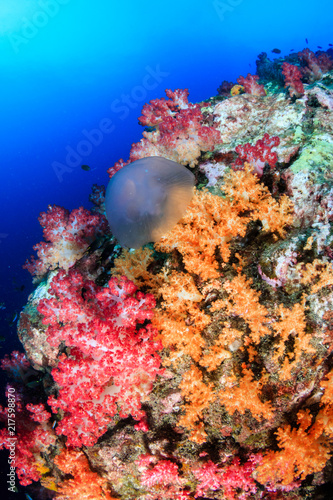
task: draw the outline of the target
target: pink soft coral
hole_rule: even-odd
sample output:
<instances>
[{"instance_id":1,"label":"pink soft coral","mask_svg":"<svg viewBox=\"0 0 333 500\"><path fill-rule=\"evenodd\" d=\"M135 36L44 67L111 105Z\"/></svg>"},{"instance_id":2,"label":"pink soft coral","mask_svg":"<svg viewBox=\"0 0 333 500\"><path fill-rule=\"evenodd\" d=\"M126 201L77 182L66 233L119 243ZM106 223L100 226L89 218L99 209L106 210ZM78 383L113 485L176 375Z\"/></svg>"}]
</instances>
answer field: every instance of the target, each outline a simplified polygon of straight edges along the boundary
<instances>
[{"instance_id":1,"label":"pink soft coral","mask_svg":"<svg viewBox=\"0 0 333 500\"><path fill-rule=\"evenodd\" d=\"M154 379L159 372L160 359L156 351L162 347L154 338L157 333L149 324L137 330L137 325L152 318L155 299L151 294L144 294L127 278L111 278L106 288L96 286L93 281L86 280L77 270L70 270L68 274L64 271L60 271L50 284L50 298L41 300L37 309L43 316L43 323L48 326L47 333L50 344L56 347L62 342L69 348L68 355L62 354L59 358L59 365L51 372L59 387L59 395L49 397L49 403L55 413L59 407L64 413L64 417L58 425L56 432L67 436L69 444L73 446L92 445L106 430L117 410L118 402L121 417L131 415L139 421L145 414L141 408L141 403L151 391Z\"/></svg>"},{"instance_id":2,"label":"pink soft coral","mask_svg":"<svg viewBox=\"0 0 333 500\"><path fill-rule=\"evenodd\" d=\"M27 260L24 266L37 280L42 278L45 273L58 267L68 270L83 254L95 237L107 227L106 219L99 214L93 214L88 210L81 207L70 212L62 207L54 205L48 207L48 211L40 214L39 221L43 229L43 234L45 241L35 245L33 250L37 251L38 259L36 259L32 256L30 261Z\"/></svg>"},{"instance_id":3,"label":"pink soft coral","mask_svg":"<svg viewBox=\"0 0 333 500\"><path fill-rule=\"evenodd\" d=\"M200 496L204 496L210 490L215 490L219 489L222 483L219 467L210 460L202 466L193 470L194 477L199 481L196 491L196 497Z\"/></svg>"},{"instance_id":4,"label":"pink soft coral","mask_svg":"<svg viewBox=\"0 0 333 500\"><path fill-rule=\"evenodd\" d=\"M172 116L180 109L184 109L192 105L188 103L188 97L189 93L188 89L177 89L174 91L167 89L164 91L169 99L167 100L164 98L151 100L149 103L145 104L142 110L142 116L139 117L139 122L144 126L155 126L163 122L167 117Z\"/></svg>"},{"instance_id":5,"label":"pink soft coral","mask_svg":"<svg viewBox=\"0 0 333 500\"><path fill-rule=\"evenodd\" d=\"M152 469L148 469L144 471L141 477L141 484L148 488L150 488L157 484L167 485L169 484L180 483L180 477L178 471L178 466L174 463L168 460L160 460Z\"/></svg>"},{"instance_id":6,"label":"pink soft coral","mask_svg":"<svg viewBox=\"0 0 333 500\"><path fill-rule=\"evenodd\" d=\"M202 496L206 496L210 489L214 491L223 489L224 496L222 497L231 500L242 499L249 498L249 493L256 493L257 487L252 475L255 468L261 460L261 455L251 455L248 461L242 464L237 456L233 459L232 463L223 467L219 467L210 460L200 467L193 470L193 474L199 482L196 491L195 497ZM242 494L238 490L243 490Z\"/></svg>"},{"instance_id":7,"label":"pink soft coral","mask_svg":"<svg viewBox=\"0 0 333 500\"><path fill-rule=\"evenodd\" d=\"M243 86L246 93L258 96L266 96L266 92L264 86L259 84L258 85L259 76L257 75L252 75L248 73L247 77L240 76L237 80L238 83Z\"/></svg>"}]
</instances>

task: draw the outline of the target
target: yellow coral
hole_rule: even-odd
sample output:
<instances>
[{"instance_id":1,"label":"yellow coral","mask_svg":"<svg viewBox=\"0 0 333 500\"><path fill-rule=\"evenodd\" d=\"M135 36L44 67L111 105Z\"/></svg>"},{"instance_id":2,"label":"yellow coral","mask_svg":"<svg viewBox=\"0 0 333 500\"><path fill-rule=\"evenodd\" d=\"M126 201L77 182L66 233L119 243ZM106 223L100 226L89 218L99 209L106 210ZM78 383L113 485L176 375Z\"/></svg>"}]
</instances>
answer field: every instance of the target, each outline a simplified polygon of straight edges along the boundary
<instances>
[{"instance_id":1,"label":"yellow coral","mask_svg":"<svg viewBox=\"0 0 333 500\"><path fill-rule=\"evenodd\" d=\"M231 88L231 89L230 93L232 97L233 96L238 95L244 92L244 87L242 85L236 84Z\"/></svg>"},{"instance_id":2,"label":"yellow coral","mask_svg":"<svg viewBox=\"0 0 333 500\"><path fill-rule=\"evenodd\" d=\"M51 477L41 478L40 482L43 487L52 491L56 491L57 492L58 490L55 478Z\"/></svg>"}]
</instances>

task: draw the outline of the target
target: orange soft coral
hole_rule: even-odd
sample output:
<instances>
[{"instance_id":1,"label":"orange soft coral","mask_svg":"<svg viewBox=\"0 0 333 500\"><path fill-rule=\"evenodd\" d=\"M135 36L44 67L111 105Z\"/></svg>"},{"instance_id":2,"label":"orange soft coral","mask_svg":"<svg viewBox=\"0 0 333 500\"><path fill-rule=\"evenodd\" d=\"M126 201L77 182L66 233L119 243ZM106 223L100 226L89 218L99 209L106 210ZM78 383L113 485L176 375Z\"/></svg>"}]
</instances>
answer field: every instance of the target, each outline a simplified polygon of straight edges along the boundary
<instances>
[{"instance_id":1,"label":"orange soft coral","mask_svg":"<svg viewBox=\"0 0 333 500\"><path fill-rule=\"evenodd\" d=\"M312 294L316 293L324 287L333 285L333 267L331 262L326 262L316 259L314 261L306 264L305 266L299 265L297 267L302 277L301 282L303 284L311 285L310 291Z\"/></svg>"},{"instance_id":2,"label":"orange soft coral","mask_svg":"<svg viewBox=\"0 0 333 500\"><path fill-rule=\"evenodd\" d=\"M239 273L233 280L225 282L224 288L229 294L228 300L224 301L217 301L213 304L212 309L214 311L222 308L226 308L228 314L232 314L243 318L247 323L250 329L250 333L251 337L254 342L259 342L261 337L271 333L269 329L266 325L269 321L268 312L264 306L259 303L260 292L258 292L252 288L251 289L252 280L247 280L245 276Z\"/></svg>"},{"instance_id":3,"label":"orange soft coral","mask_svg":"<svg viewBox=\"0 0 333 500\"><path fill-rule=\"evenodd\" d=\"M203 422L197 422L203 417L203 412L216 397L213 391L213 383L205 384L202 380L202 372L194 365L192 365L189 371L184 374L180 387L182 391L182 395L188 403L185 414L179 419L179 425L186 427L188 429L192 430L191 439L197 443L201 443L205 441L206 435L203 428Z\"/></svg>"},{"instance_id":4,"label":"orange soft coral","mask_svg":"<svg viewBox=\"0 0 333 500\"><path fill-rule=\"evenodd\" d=\"M238 383L235 376L229 377L224 381L225 386L219 393L219 398L221 402L225 407L229 414L234 414L237 410L240 414L244 414L246 410L250 410L252 415L257 419L265 418L270 420L273 416L273 408L269 402L263 402L259 397L261 390L262 382L254 380L253 372L243 363L242 365L243 375Z\"/></svg>"},{"instance_id":5,"label":"orange soft coral","mask_svg":"<svg viewBox=\"0 0 333 500\"><path fill-rule=\"evenodd\" d=\"M66 474L71 474L74 478L66 480L58 486L58 491L57 500L75 500L79 498L81 500L113 500L108 491L107 490L106 481L96 473L91 470L87 459L83 452L79 451L75 451L63 450L60 455L56 457L54 461L60 470Z\"/></svg>"},{"instance_id":6,"label":"orange soft coral","mask_svg":"<svg viewBox=\"0 0 333 500\"><path fill-rule=\"evenodd\" d=\"M134 284L140 288L143 285L148 288L156 297L159 293L159 288L163 283L162 276L148 271L150 264L154 262L153 251L146 247L134 250L123 249L121 256L115 259L113 268L110 275L119 277L124 276L131 280Z\"/></svg>"},{"instance_id":7,"label":"orange soft coral","mask_svg":"<svg viewBox=\"0 0 333 500\"><path fill-rule=\"evenodd\" d=\"M202 366L208 373L215 371L228 359L232 363L233 353L240 348L244 352L247 348L250 362L258 355L253 344L259 344L264 337L274 337L272 313L260 301L260 293L254 289L252 280L241 273L241 265L238 266L236 276L224 282L221 274L222 266L226 268L231 254L230 245L234 238L245 236L249 222L260 220L262 224L262 231L276 233L282 238L285 233L285 226L292 223L291 206L288 197L282 197L279 202L274 200L266 187L262 185L247 164L244 170L230 173L226 176L222 196L216 196L206 191L196 192L186 214L178 224L155 245L156 249L165 252L176 250L175 257L181 255L185 271L168 270L153 275L151 271L152 253L146 249L134 252L125 251L122 257L116 260L115 273L125 274L139 285L150 288L160 300L152 322L159 331L163 346L168 349L163 363L182 371L183 362L188 363L189 357L194 363L189 370L182 374L181 393L185 400L185 413L178 423L191 431L191 439L197 442L203 442L205 438L203 411L214 401L219 400L232 415L237 409L242 416L247 408L257 420L273 418L274 409L270 402L264 401L261 391L266 370L260 379L255 379L252 371L243 365L242 378L229 376L222 382L205 384ZM280 336L281 347L277 349L277 357L283 356L286 337L283 332L291 325L291 321L282 323L282 308L280 314L280 325L275 334ZM236 324L228 322L206 335L207 328L219 314L236 319ZM206 297L213 289L219 296L223 292L223 299L217 299L207 310ZM297 364L302 348L294 356ZM237 254L240 263L242 258Z\"/></svg>"},{"instance_id":8,"label":"orange soft coral","mask_svg":"<svg viewBox=\"0 0 333 500\"><path fill-rule=\"evenodd\" d=\"M189 354L196 362L200 359L202 348L205 344L205 342L201 335L202 330L211 322L210 317L200 310L199 304L203 298L195 285L193 278L189 274L173 272L166 280L164 285L159 289L163 299L161 309L157 310L152 322L153 326L159 329L163 346L177 350L175 352L171 351L170 360L172 361L177 359L184 354Z\"/></svg>"},{"instance_id":9,"label":"orange soft coral","mask_svg":"<svg viewBox=\"0 0 333 500\"><path fill-rule=\"evenodd\" d=\"M275 333L279 338L279 342L276 346L273 358L276 362L284 356L283 364L279 363L279 371L280 379L285 380L290 379L292 370L299 366L302 358L305 354L315 354L316 350L310 345L311 335L306 332L306 321L304 308L301 304L297 303L290 309L280 305L276 309L275 314L278 319L273 326ZM286 354L286 345L290 338L294 339L293 353Z\"/></svg>"},{"instance_id":10,"label":"orange soft coral","mask_svg":"<svg viewBox=\"0 0 333 500\"><path fill-rule=\"evenodd\" d=\"M249 347L250 342L259 343L265 335L274 335L278 341L275 345L272 361L277 364L281 380L286 380L290 378L292 371L299 367L303 356L307 354L312 355L317 351L311 346L311 335L306 330L306 319L303 303L295 303L291 309L287 308L280 304L270 313L259 301L260 293L252 288L252 280L247 278L240 273L233 279L224 283L223 287L228 293L228 298L224 300L217 300L212 306L211 311L225 309L228 314L241 318L245 321L249 328L249 335L245 338L244 343ZM286 344L292 338L293 340L293 347L292 352L286 352Z\"/></svg>"},{"instance_id":11,"label":"orange soft coral","mask_svg":"<svg viewBox=\"0 0 333 500\"><path fill-rule=\"evenodd\" d=\"M262 462L257 469L256 479L263 484L268 483L272 484L281 483L284 485L288 485L298 478L303 479L309 474L322 470L330 456L329 449L322 440L320 429L316 424L311 425L312 418L308 409L297 412L299 429L292 429L290 425L279 428L276 434L279 446L282 450L268 452L264 457Z\"/></svg>"},{"instance_id":12,"label":"orange soft coral","mask_svg":"<svg viewBox=\"0 0 333 500\"><path fill-rule=\"evenodd\" d=\"M230 254L229 244L232 238L245 235L248 223L252 220L261 220L264 232L274 232L283 237L285 233L285 226L292 223L292 205L286 196L282 196L279 203L273 199L266 187L262 185L252 171L251 167L247 165L243 171L230 172L226 179L223 188L226 197L213 195L207 191L196 192L185 215L178 224L159 241L155 246L158 250L169 252L176 248L182 255L187 272L198 274L204 280L218 277L220 273L219 266L216 256L217 250L224 262L228 261Z\"/></svg>"}]
</instances>

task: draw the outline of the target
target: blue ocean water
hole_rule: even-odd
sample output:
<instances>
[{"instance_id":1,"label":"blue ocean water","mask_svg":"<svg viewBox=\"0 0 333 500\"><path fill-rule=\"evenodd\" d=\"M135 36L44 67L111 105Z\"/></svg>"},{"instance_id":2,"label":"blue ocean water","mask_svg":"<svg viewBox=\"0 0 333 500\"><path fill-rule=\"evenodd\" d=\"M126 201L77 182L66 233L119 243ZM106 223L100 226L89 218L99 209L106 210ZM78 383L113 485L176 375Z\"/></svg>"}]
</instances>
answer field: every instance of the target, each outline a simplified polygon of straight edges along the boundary
<instances>
[{"instance_id":1,"label":"blue ocean water","mask_svg":"<svg viewBox=\"0 0 333 500\"><path fill-rule=\"evenodd\" d=\"M140 140L143 129L137 122L144 102L165 96L164 89L189 88L189 101L197 102L214 95L223 80L236 81L240 74L255 73L257 55L264 50L273 59L277 54L270 52L275 48L281 49L281 56L308 47L315 52L319 46L326 50L333 41L332 25L333 3L327 0L316 3L308 0L269 2L261 0L228 0L201 2L187 0L114 2L110 0L6 0L0 6L1 93L0 222L0 301L6 307L0 311L1 336L5 338L0 355L21 347L16 335L16 317L33 288L30 274L22 268L22 263L33 253L32 246L43 239L37 216L52 203L71 209L81 206L91 207L88 198L92 184L108 184L107 169L120 158L127 160L131 144ZM89 165L90 171L82 170L81 164Z\"/></svg>"}]
</instances>

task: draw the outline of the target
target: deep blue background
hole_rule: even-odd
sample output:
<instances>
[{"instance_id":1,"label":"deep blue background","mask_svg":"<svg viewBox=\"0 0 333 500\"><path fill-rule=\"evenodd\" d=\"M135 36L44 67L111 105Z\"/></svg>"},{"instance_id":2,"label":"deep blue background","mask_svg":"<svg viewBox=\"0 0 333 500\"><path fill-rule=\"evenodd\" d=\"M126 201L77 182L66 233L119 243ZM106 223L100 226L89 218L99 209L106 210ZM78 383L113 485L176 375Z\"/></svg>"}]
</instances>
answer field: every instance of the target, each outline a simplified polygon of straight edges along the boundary
<instances>
[{"instance_id":1,"label":"deep blue background","mask_svg":"<svg viewBox=\"0 0 333 500\"><path fill-rule=\"evenodd\" d=\"M189 88L191 102L200 101L216 94L216 89L224 79L235 81L240 74L255 73L255 57L264 50L272 57L271 49L278 47L284 56L293 49L297 52L307 46L315 51L318 45L325 49L333 42L332 25L333 6L331 0L316 2L305 0L270 2L262 0L190 1L174 0L159 2L155 0L116 2L109 0L13 0L0 3L0 48L1 54L0 91L0 142L1 146L0 167L1 176L0 191L0 302L5 301L6 309L0 312L1 335L7 338L0 355L20 347L16 335L16 326L8 323L15 312L21 309L33 288L29 273L20 267L31 254L33 245L43 239L37 216L52 203L72 209L81 205L90 207L88 197L93 183L106 184L108 180L106 169L121 157L127 161L131 144L141 138L142 129L137 120L145 101L164 96L164 88ZM68 173L55 175L54 162L65 163L68 148L81 149L84 132L94 129L106 118L113 121L113 132L103 135L103 140ZM157 80L147 79L149 72L159 67L163 75ZM126 100L129 95L130 100L120 112L119 101ZM82 163L90 165L92 171L86 172L80 168Z\"/></svg>"}]
</instances>

